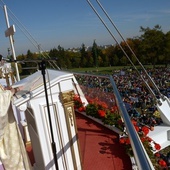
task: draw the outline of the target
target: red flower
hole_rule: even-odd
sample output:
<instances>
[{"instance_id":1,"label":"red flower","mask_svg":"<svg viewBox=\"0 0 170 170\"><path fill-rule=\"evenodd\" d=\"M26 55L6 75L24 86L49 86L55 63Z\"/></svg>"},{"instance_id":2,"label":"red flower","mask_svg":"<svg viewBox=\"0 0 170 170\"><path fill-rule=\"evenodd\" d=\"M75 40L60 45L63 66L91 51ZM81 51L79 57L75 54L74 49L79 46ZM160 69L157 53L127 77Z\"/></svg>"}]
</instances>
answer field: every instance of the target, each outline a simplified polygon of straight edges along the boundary
<instances>
[{"instance_id":1,"label":"red flower","mask_svg":"<svg viewBox=\"0 0 170 170\"><path fill-rule=\"evenodd\" d=\"M98 115L99 113L100 117L105 117L106 113L106 111L102 110L98 110Z\"/></svg>"},{"instance_id":2,"label":"red flower","mask_svg":"<svg viewBox=\"0 0 170 170\"><path fill-rule=\"evenodd\" d=\"M141 142L145 142L146 140L147 139L143 137L139 138L141 139Z\"/></svg>"},{"instance_id":3,"label":"red flower","mask_svg":"<svg viewBox=\"0 0 170 170\"><path fill-rule=\"evenodd\" d=\"M137 120L136 122L133 118L131 121L133 125L137 125Z\"/></svg>"},{"instance_id":4,"label":"red flower","mask_svg":"<svg viewBox=\"0 0 170 170\"><path fill-rule=\"evenodd\" d=\"M145 126L143 126L142 129L143 133L144 131L145 137L149 132L149 128Z\"/></svg>"},{"instance_id":5,"label":"red flower","mask_svg":"<svg viewBox=\"0 0 170 170\"><path fill-rule=\"evenodd\" d=\"M149 142L154 141L149 137L147 135L146 140Z\"/></svg>"},{"instance_id":6,"label":"red flower","mask_svg":"<svg viewBox=\"0 0 170 170\"><path fill-rule=\"evenodd\" d=\"M159 144L155 143L155 148L156 150L160 150L161 148L161 146Z\"/></svg>"},{"instance_id":7,"label":"red flower","mask_svg":"<svg viewBox=\"0 0 170 170\"><path fill-rule=\"evenodd\" d=\"M81 112L85 111L85 107L83 106L81 107L80 108L79 106L78 111Z\"/></svg>"},{"instance_id":8,"label":"red flower","mask_svg":"<svg viewBox=\"0 0 170 170\"><path fill-rule=\"evenodd\" d=\"M118 111L118 107L116 105L112 107L111 108L111 112L113 113L117 111Z\"/></svg>"},{"instance_id":9,"label":"red flower","mask_svg":"<svg viewBox=\"0 0 170 170\"><path fill-rule=\"evenodd\" d=\"M130 139L128 138L126 138L126 142L125 140L126 145L130 144Z\"/></svg>"},{"instance_id":10,"label":"red flower","mask_svg":"<svg viewBox=\"0 0 170 170\"><path fill-rule=\"evenodd\" d=\"M121 119L119 119L118 122L119 125L122 125L123 123Z\"/></svg>"},{"instance_id":11,"label":"red flower","mask_svg":"<svg viewBox=\"0 0 170 170\"><path fill-rule=\"evenodd\" d=\"M162 167L166 167L167 166L166 162L162 159L160 161L159 159L159 163L158 161L159 165L161 165Z\"/></svg>"},{"instance_id":12,"label":"red flower","mask_svg":"<svg viewBox=\"0 0 170 170\"><path fill-rule=\"evenodd\" d=\"M73 98L74 102L75 101L81 102L80 96L79 95L75 95Z\"/></svg>"},{"instance_id":13,"label":"red flower","mask_svg":"<svg viewBox=\"0 0 170 170\"><path fill-rule=\"evenodd\" d=\"M97 103L99 107L106 109L108 108L108 106L105 102L101 102L100 100L100 102L98 101Z\"/></svg>"},{"instance_id":14,"label":"red flower","mask_svg":"<svg viewBox=\"0 0 170 170\"><path fill-rule=\"evenodd\" d=\"M123 144L129 145L130 143L130 139L126 137L123 137L119 139L119 141L122 145Z\"/></svg>"},{"instance_id":15,"label":"red flower","mask_svg":"<svg viewBox=\"0 0 170 170\"><path fill-rule=\"evenodd\" d=\"M155 153L155 156L159 158L160 157L160 153Z\"/></svg>"},{"instance_id":16,"label":"red flower","mask_svg":"<svg viewBox=\"0 0 170 170\"><path fill-rule=\"evenodd\" d=\"M126 143L125 142L125 138L123 137L119 139L119 142L122 144Z\"/></svg>"},{"instance_id":17,"label":"red flower","mask_svg":"<svg viewBox=\"0 0 170 170\"><path fill-rule=\"evenodd\" d=\"M139 127L135 125L136 126L134 126L137 132L139 132Z\"/></svg>"}]
</instances>

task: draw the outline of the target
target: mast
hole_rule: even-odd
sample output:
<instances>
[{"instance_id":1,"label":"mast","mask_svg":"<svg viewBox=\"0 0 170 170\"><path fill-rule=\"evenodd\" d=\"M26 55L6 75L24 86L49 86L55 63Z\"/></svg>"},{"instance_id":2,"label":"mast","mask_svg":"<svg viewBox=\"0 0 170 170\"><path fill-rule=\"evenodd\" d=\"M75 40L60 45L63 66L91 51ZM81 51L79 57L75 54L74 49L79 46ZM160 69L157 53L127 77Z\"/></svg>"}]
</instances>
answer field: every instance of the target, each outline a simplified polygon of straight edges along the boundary
<instances>
[{"instance_id":1,"label":"mast","mask_svg":"<svg viewBox=\"0 0 170 170\"><path fill-rule=\"evenodd\" d=\"M16 56L14 47L14 43L13 36L15 32L15 27L14 25L10 26L8 17L6 5L4 5L4 12L6 21L7 29L5 32L5 36L8 37L9 37L9 39L11 47L13 58L15 60L16 60ZM19 71L18 69L18 65L16 61L15 63L16 75L17 81L20 81Z\"/></svg>"}]
</instances>

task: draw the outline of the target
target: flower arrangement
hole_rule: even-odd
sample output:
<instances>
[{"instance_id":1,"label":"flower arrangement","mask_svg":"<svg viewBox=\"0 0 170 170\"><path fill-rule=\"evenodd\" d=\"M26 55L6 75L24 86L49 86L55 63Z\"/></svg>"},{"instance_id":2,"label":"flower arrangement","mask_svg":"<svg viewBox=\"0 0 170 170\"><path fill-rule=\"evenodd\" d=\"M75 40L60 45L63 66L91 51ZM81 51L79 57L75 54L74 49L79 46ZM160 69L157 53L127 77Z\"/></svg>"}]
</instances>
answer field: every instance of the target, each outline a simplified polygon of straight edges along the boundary
<instances>
[{"instance_id":1,"label":"flower arrangement","mask_svg":"<svg viewBox=\"0 0 170 170\"><path fill-rule=\"evenodd\" d=\"M116 106L114 106L109 109L106 103L98 100L98 98L90 99L88 99L88 104L85 108L81 100L77 95L74 99L75 101L75 108L79 110L77 111L81 111L79 112L85 111L88 116L91 116L100 119L104 124L109 125L113 125L122 131L123 131L124 127L124 125L120 115L118 111L118 107Z\"/></svg>"},{"instance_id":2,"label":"flower arrangement","mask_svg":"<svg viewBox=\"0 0 170 170\"><path fill-rule=\"evenodd\" d=\"M161 148L161 146L155 142L148 136L147 136L149 132L149 128L145 125L141 126L138 126L136 121L132 120L132 125L133 123L134 127L138 133L139 136L144 146L146 151L148 154L150 158L154 156L154 152L156 152L160 150ZM131 147L130 140L126 134L122 134L124 135L120 136L119 142L125 146L127 153L129 156L133 156L133 152Z\"/></svg>"},{"instance_id":3,"label":"flower arrangement","mask_svg":"<svg viewBox=\"0 0 170 170\"><path fill-rule=\"evenodd\" d=\"M74 103L74 108L79 110L80 112L85 111L84 102L83 104L80 97L77 93L76 96L75 94L73 99Z\"/></svg>"}]
</instances>

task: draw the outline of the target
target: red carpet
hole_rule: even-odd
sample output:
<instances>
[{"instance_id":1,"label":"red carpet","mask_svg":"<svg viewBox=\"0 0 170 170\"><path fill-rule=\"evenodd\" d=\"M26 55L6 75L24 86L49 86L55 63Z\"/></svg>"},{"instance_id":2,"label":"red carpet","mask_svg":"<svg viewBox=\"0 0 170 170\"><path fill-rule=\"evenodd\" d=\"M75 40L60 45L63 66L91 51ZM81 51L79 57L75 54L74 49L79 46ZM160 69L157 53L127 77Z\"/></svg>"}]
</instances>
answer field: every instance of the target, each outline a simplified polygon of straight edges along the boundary
<instances>
[{"instance_id":1,"label":"red carpet","mask_svg":"<svg viewBox=\"0 0 170 170\"><path fill-rule=\"evenodd\" d=\"M82 158L83 170L132 170L132 166L129 157L126 155L124 147L122 147L119 143L118 139L118 135L114 132L110 130L88 118L84 116L79 113L76 113L76 117L78 133Z\"/></svg>"}]
</instances>

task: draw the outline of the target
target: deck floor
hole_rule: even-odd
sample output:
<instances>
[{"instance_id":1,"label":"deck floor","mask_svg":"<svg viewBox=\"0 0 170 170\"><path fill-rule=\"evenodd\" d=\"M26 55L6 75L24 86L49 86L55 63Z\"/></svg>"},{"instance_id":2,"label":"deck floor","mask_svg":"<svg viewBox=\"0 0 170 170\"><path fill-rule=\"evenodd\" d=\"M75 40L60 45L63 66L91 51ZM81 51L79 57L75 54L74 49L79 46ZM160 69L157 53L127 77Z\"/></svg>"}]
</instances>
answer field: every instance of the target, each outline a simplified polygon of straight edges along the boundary
<instances>
[{"instance_id":1,"label":"deck floor","mask_svg":"<svg viewBox=\"0 0 170 170\"><path fill-rule=\"evenodd\" d=\"M119 144L118 135L114 132L99 124L88 118L84 116L79 113L76 113L76 117L78 133L82 160L83 170L132 170L132 167L130 159L126 153L124 147L123 148L121 144Z\"/></svg>"},{"instance_id":2,"label":"deck floor","mask_svg":"<svg viewBox=\"0 0 170 170\"><path fill-rule=\"evenodd\" d=\"M119 135L114 132L94 121L83 115L79 113L76 113L76 120L78 133L80 148L82 164L83 170L132 170L132 167L130 159L126 153L124 147L123 148L121 144L119 144L118 136ZM34 158L31 145L28 145L26 148L29 156L31 159L32 166L34 163Z\"/></svg>"}]
</instances>

